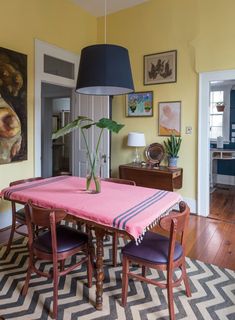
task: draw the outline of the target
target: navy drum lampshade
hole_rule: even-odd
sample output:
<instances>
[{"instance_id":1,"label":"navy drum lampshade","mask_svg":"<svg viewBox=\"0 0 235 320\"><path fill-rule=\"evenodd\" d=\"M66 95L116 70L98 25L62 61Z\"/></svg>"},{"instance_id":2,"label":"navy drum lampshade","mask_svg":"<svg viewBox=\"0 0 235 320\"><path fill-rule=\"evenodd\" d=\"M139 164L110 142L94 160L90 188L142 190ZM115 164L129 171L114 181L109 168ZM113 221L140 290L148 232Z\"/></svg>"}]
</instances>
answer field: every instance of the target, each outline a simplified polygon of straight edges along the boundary
<instances>
[{"instance_id":1,"label":"navy drum lampshade","mask_svg":"<svg viewBox=\"0 0 235 320\"><path fill-rule=\"evenodd\" d=\"M120 46L107 44L99 44L86 47L82 49L77 81L76 92L83 94L94 95L120 95L130 93L134 91L134 87L128 51L126 48Z\"/></svg>"}]
</instances>

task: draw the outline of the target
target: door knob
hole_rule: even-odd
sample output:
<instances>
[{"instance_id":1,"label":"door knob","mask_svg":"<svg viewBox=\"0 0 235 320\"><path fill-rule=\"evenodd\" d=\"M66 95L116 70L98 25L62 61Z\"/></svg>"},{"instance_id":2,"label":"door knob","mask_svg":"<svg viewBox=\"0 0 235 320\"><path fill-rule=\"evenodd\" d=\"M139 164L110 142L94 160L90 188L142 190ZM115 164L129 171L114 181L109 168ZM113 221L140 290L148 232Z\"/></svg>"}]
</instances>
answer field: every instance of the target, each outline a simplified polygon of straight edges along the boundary
<instances>
[{"instance_id":1,"label":"door knob","mask_svg":"<svg viewBox=\"0 0 235 320\"><path fill-rule=\"evenodd\" d=\"M102 157L104 163L108 162L107 161L107 157L106 154L103 154Z\"/></svg>"}]
</instances>

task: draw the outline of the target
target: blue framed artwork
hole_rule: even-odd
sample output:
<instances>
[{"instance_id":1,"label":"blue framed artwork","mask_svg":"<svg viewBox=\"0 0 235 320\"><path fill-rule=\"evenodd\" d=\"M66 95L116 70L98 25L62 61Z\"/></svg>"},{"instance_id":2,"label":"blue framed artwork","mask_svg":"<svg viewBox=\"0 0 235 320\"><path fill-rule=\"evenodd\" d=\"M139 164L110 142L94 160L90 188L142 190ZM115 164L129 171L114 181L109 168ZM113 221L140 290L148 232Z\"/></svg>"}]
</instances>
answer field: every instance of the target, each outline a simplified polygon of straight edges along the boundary
<instances>
[{"instance_id":1,"label":"blue framed artwork","mask_svg":"<svg viewBox=\"0 0 235 320\"><path fill-rule=\"evenodd\" d=\"M147 91L145 92L139 92L131 93L126 96L126 116L129 117L149 117L153 116L153 91Z\"/></svg>"}]
</instances>

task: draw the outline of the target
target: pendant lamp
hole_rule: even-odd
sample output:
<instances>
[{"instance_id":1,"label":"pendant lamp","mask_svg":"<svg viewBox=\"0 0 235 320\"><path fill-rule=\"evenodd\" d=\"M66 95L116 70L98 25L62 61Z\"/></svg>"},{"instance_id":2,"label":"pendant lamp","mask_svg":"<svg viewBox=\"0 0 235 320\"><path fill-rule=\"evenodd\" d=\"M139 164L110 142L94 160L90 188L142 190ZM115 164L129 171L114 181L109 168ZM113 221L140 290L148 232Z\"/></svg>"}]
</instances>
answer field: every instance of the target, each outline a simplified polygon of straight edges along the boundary
<instances>
[{"instance_id":1,"label":"pendant lamp","mask_svg":"<svg viewBox=\"0 0 235 320\"><path fill-rule=\"evenodd\" d=\"M76 92L83 94L94 95L120 95L130 93L134 91L134 86L132 76L128 50L121 46L110 44L106 44L106 0L105 2L105 44L92 45L82 49L81 54L78 75L76 88Z\"/></svg>"}]
</instances>

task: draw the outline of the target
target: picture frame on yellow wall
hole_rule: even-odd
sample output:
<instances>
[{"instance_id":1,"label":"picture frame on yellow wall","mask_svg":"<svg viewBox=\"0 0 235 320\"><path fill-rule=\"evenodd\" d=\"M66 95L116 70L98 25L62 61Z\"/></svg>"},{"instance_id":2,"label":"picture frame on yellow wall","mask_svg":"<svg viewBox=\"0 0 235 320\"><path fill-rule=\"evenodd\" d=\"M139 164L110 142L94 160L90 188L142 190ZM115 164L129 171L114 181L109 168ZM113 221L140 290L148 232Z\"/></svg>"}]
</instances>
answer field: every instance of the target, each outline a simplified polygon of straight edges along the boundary
<instances>
[{"instance_id":1,"label":"picture frame on yellow wall","mask_svg":"<svg viewBox=\"0 0 235 320\"><path fill-rule=\"evenodd\" d=\"M153 91L146 91L144 92L137 92L131 93L126 95L126 116L129 117L152 117L153 115Z\"/></svg>"},{"instance_id":2,"label":"picture frame on yellow wall","mask_svg":"<svg viewBox=\"0 0 235 320\"><path fill-rule=\"evenodd\" d=\"M149 85L169 83L173 83L177 81L177 51L175 50L171 50L173 51L169 51L152 54L146 55L144 57L144 85Z\"/></svg>"},{"instance_id":3,"label":"picture frame on yellow wall","mask_svg":"<svg viewBox=\"0 0 235 320\"><path fill-rule=\"evenodd\" d=\"M169 101L167 102L159 102L158 126L159 136L172 136L170 135L180 136L181 134L181 101Z\"/></svg>"}]
</instances>

